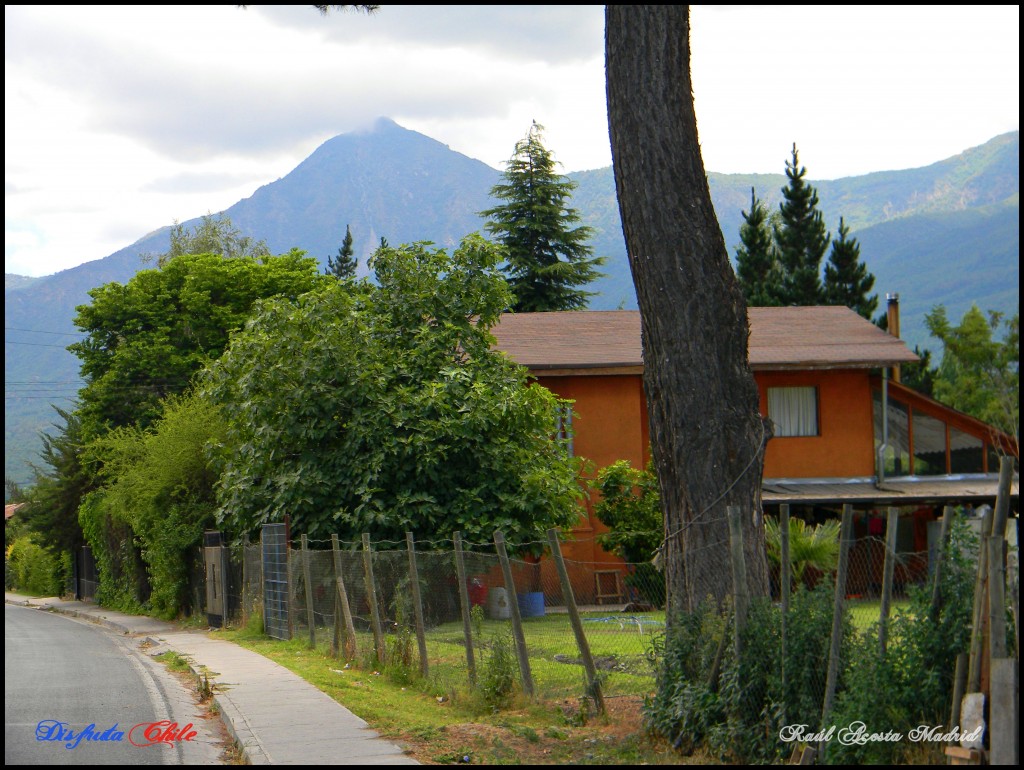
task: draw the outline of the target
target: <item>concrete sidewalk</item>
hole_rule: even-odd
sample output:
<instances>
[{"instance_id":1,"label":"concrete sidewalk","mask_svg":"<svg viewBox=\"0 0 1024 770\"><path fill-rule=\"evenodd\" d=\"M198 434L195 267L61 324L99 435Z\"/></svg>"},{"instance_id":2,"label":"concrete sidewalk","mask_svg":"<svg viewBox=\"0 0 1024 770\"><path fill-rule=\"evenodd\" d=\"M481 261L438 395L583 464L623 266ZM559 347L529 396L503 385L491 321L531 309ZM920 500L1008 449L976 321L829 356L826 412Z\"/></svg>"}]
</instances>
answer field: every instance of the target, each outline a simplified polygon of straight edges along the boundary
<instances>
[{"instance_id":1,"label":"concrete sidewalk","mask_svg":"<svg viewBox=\"0 0 1024 770\"><path fill-rule=\"evenodd\" d=\"M418 764L399 747L379 737L365 722L312 685L276 663L227 641L212 638L205 631L185 631L172 624L141 616L128 615L104 609L88 603L47 598L30 599L5 592L6 603L36 607L85 619L155 644L147 652L152 655L171 650L187 657L196 672L207 671L211 685L216 685L214 698L227 728L237 742L249 764L330 764L373 765Z\"/></svg>"}]
</instances>

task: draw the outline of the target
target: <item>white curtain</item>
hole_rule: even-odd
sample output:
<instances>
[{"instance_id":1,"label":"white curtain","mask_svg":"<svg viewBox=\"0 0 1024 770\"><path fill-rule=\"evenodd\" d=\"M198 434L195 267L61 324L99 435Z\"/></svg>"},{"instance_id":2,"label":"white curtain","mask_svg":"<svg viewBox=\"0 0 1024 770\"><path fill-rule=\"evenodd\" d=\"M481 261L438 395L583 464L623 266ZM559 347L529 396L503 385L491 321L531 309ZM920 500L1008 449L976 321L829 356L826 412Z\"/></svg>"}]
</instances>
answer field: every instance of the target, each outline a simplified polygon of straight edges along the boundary
<instances>
[{"instance_id":1,"label":"white curtain","mask_svg":"<svg viewBox=\"0 0 1024 770\"><path fill-rule=\"evenodd\" d=\"M780 387L767 389L768 415L774 424L776 436L782 437L791 436L818 436L817 411L817 395L815 387Z\"/></svg>"}]
</instances>

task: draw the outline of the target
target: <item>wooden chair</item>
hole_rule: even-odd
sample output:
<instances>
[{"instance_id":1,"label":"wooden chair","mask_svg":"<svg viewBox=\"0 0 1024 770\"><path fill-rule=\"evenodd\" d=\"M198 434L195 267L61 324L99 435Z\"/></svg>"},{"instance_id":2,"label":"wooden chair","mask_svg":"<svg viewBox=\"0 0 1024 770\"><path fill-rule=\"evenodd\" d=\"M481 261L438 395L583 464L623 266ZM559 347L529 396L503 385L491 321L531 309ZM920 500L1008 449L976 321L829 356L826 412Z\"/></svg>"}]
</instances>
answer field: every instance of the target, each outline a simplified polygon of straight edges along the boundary
<instances>
[{"instance_id":1,"label":"wooden chair","mask_svg":"<svg viewBox=\"0 0 1024 770\"><path fill-rule=\"evenodd\" d=\"M620 572L616 570L595 570L595 600L597 604L614 603L621 604L626 600Z\"/></svg>"}]
</instances>

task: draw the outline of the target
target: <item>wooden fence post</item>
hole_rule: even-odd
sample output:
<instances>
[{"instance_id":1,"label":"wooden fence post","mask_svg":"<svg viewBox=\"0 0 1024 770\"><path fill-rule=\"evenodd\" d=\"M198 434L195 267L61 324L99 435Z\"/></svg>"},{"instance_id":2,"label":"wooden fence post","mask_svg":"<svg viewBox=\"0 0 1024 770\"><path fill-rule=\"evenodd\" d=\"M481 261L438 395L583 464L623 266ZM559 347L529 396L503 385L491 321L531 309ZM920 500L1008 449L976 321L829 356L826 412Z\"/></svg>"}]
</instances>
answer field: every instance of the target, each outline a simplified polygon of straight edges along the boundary
<instances>
[{"instance_id":1,"label":"wooden fence post","mask_svg":"<svg viewBox=\"0 0 1024 770\"><path fill-rule=\"evenodd\" d=\"M839 561L837 567L830 649L821 723L821 730L827 729L838 680L840 649L841 645L849 544L851 538L853 510L852 504L844 504L841 524ZM819 754L824 752L824 741L819 745Z\"/></svg>"},{"instance_id":2,"label":"wooden fence post","mask_svg":"<svg viewBox=\"0 0 1024 770\"><path fill-rule=\"evenodd\" d=\"M313 594L311 582L310 557L310 553L308 549L308 539L306 534L302 534L301 539L302 561L303 575L304 575L307 622L309 629L309 645L310 649L315 649L316 642L315 615L313 605Z\"/></svg>"},{"instance_id":3,"label":"wooden fence post","mask_svg":"<svg viewBox=\"0 0 1024 770\"><path fill-rule=\"evenodd\" d=\"M510 566L506 550L504 535L501 531L495 531L494 540L498 553L510 606L514 638L520 667L521 679L524 693L531 698L534 694L534 687L518 603L518 599Z\"/></svg>"},{"instance_id":4,"label":"wooden fence post","mask_svg":"<svg viewBox=\"0 0 1024 770\"><path fill-rule=\"evenodd\" d=\"M594 698L598 713L605 713L605 705L600 681L587 639L585 635L569 577L560 548L560 544L556 530L552 528L547 531L549 543L561 584L563 596L588 680L588 689Z\"/></svg>"},{"instance_id":5,"label":"wooden fence post","mask_svg":"<svg viewBox=\"0 0 1024 770\"><path fill-rule=\"evenodd\" d=\"M987 589L987 571L988 551L986 547L986 541L992 530L993 512L990 508L983 516L979 541L978 561L972 611L972 628L966 693L973 693L981 691L982 677L982 663L987 622L987 616L985 612Z\"/></svg>"},{"instance_id":6,"label":"wooden fence post","mask_svg":"<svg viewBox=\"0 0 1024 770\"><path fill-rule=\"evenodd\" d=\"M384 661L385 649L379 609L377 600L372 563L372 551L368 533L362 533L363 556L367 596L370 607L375 649L375 655L378 665L383 665Z\"/></svg>"},{"instance_id":7,"label":"wooden fence post","mask_svg":"<svg viewBox=\"0 0 1024 770\"><path fill-rule=\"evenodd\" d=\"M223 601L223 611L221 627L226 629L228 627L230 607L229 582L230 568L230 559L228 546L222 535L219 555L221 567L220 574L220 589L222 593Z\"/></svg>"},{"instance_id":8,"label":"wooden fence post","mask_svg":"<svg viewBox=\"0 0 1024 770\"><path fill-rule=\"evenodd\" d=\"M417 640L420 657L420 669L423 677L427 677L429 673L429 666L425 636L425 629L415 550L414 535L410 532L406 532L412 598L414 610L414 616Z\"/></svg>"},{"instance_id":9,"label":"wooden fence post","mask_svg":"<svg viewBox=\"0 0 1024 770\"><path fill-rule=\"evenodd\" d=\"M355 629L343 575L343 567L341 559L340 546L338 537L335 533L332 537L332 550L336 589L336 603L340 604L341 614L344 623L345 637L345 657L350 660L355 658L357 653ZM338 641L339 628L336 615L334 649L336 655L340 648Z\"/></svg>"},{"instance_id":10,"label":"wooden fence post","mask_svg":"<svg viewBox=\"0 0 1024 770\"><path fill-rule=\"evenodd\" d=\"M1005 532L1008 518L1012 476L1012 459L1003 455L1000 459L1000 475L988 552L989 562L989 640L990 647L989 721L989 760L992 765L1019 765L1019 661L1008 656L1006 641L1005 571L1006 551ZM1016 602L1017 591L1012 594Z\"/></svg>"},{"instance_id":11,"label":"wooden fence post","mask_svg":"<svg viewBox=\"0 0 1024 770\"><path fill-rule=\"evenodd\" d=\"M887 637L896 553L897 532L899 511L896 507L889 507L887 518L884 561L882 591L880 599L880 613L878 637L879 641L879 652L881 657L885 657L887 646Z\"/></svg>"},{"instance_id":12,"label":"wooden fence post","mask_svg":"<svg viewBox=\"0 0 1024 770\"><path fill-rule=\"evenodd\" d=\"M945 557L944 551L949 540L953 517L955 513L954 507L948 505L944 507L938 547L933 575L932 597L930 607L930 616L936 620L942 604L941 589L941 583L943 564Z\"/></svg>"},{"instance_id":13,"label":"wooden fence post","mask_svg":"<svg viewBox=\"0 0 1024 770\"><path fill-rule=\"evenodd\" d=\"M476 674L472 632L470 598L468 592L467 580L462 545L461 532L456 531L454 535L455 558L462 618L463 622L464 642L466 653L469 681L471 686L476 685Z\"/></svg>"},{"instance_id":14,"label":"wooden fence post","mask_svg":"<svg viewBox=\"0 0 1024 770\"><path fill-rule=\"evenodd\" d=\"M730 535L730 551L732 570L734 602L734 646L737 659L741 658L742 650L742 635L745 629L749 602L745 560L743 547L742 514L739 506L728 506L727 510Z\"/></svg>"},{"instance_id":15,"label":"wooden fence post","mask_svg":"<svg viewBox=\"0 0 1024 770\"><path fill-rule=\"evenodd\" d=\"M249 593L249 570L248 565L247 552L249 545L249 534L246 532L242 534L241 553L242 557L241 620L243 629L248 626L251 599Z\"/></svg>"},{"instance_id":16,"label":"wooden fence post","mask_svg":"<svg viewBox=\"0 0 1024 770\"><path fill-rule=\"evenodd\" d=\"M789 504L780 504L780 584L781 620L780 658L782 691L784 695L782 699L783 710L785 710L787 687L787 632L791 585L791 570L789 532L790 510Z\"/></svg>"}]
</instances>

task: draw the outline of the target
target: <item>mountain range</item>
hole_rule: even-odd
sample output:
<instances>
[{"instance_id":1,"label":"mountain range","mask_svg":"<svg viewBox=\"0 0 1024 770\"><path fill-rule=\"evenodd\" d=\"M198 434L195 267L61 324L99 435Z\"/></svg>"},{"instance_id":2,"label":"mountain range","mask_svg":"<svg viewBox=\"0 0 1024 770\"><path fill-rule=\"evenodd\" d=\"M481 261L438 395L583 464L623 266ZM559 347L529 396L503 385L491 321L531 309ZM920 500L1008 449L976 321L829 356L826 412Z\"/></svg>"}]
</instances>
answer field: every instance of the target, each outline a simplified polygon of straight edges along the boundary
<instances>
[{"instance_id":1,"label":"mountain range","mask_svg":"<svg viewBox=\"0 0 1024 770\"><path fill-rule=\"evenodd\" d=\"M882 310L886 293L900 293L903 337L912 345L935 348L924 324L924 314L937 304L946 304L950 319L958 319L974 302L982 309L1016 313L1019 306L1019 132L1014 131L923 168L880 172L834 180L814 181L826 225L835 236L841 215L861 245L861 256L874 276ZM224 212L242 232L265 241L275 254L297 247L325 263L339 248L347 225L353 233L360 274L365 274L366 259L384 236L391 245L426 240L447 247L455 244L466 234L484 228L478 212L494 204L488 194L501 172L384 118L369 131L339 135L323 144L286 176L263 186ZM165 226L108 256L43 278L5 275L5 473L22 484L31 479L27 463L38 455L39 435L56 417L50 405L69 406L79 384L77 359L62 348L75 339L75 306L88 302L87 290L111 281L125 283L139 270L153 267L144 257L168 250L170 227ZM578 185L571 203L594 230L594 255L606 256L605 276L593 285L592 310L637 307L621 229L611 167L568 174ZM785 174L710 174L708 178L712 198L730 255L735 253L743 210L750 209L751 189L775 211L786 183Z\"/></svg>"}]
</instances>

